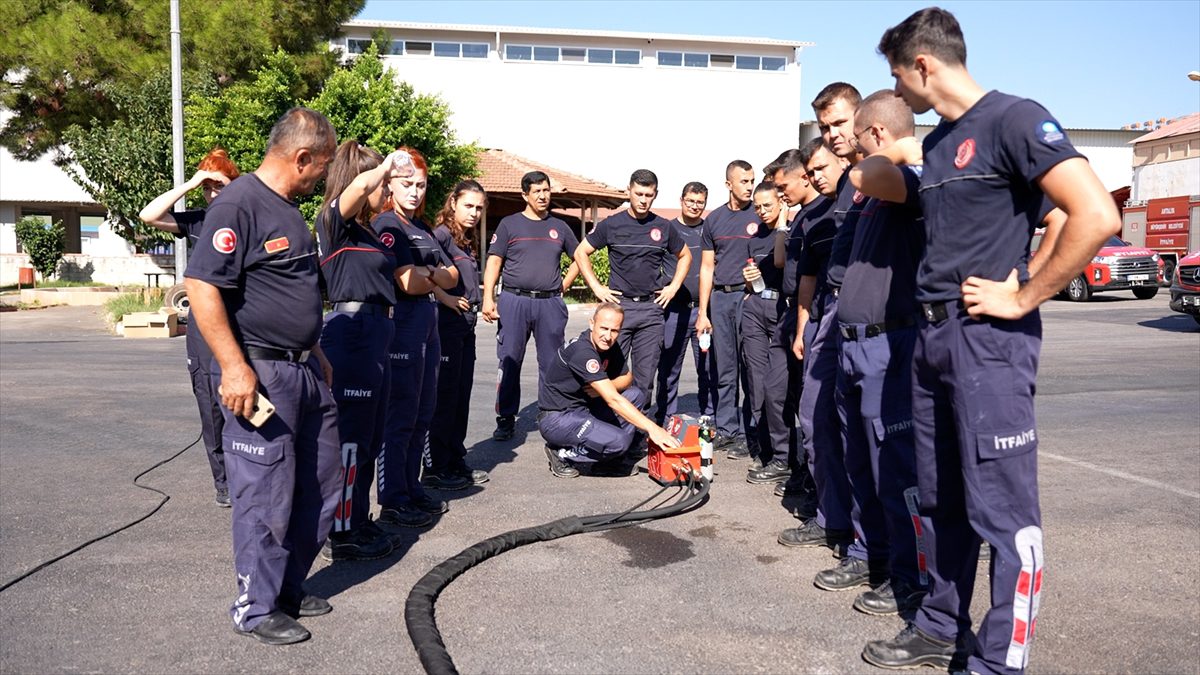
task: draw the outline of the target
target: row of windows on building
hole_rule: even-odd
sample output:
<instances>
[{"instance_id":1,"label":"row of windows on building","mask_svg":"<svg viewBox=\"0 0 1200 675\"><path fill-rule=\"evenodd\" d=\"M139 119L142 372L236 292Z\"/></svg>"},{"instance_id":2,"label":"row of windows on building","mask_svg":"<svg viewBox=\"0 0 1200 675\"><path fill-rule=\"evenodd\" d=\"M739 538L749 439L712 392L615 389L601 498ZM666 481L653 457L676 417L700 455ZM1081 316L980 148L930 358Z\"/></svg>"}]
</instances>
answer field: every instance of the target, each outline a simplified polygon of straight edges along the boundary
<instances>
[{"instance_id":1,"label":"row of windows on building","mask_svg":"<svg viewBox=\"0 0 1200 675\"><path fill-rule=\"evenodd\" d=\"M561 62L635 66L641 64L642 50L586 47L570 47L506 44L502 53L506 61L523 62ZM692 68L722 68L743 70L784 71L788 60L783 57L674 51L657 51L658 66ZM406 55L486 59L491 47L486 43L414 41L408 40L392 40L386 54L395 56ZM371 39L347 38L347 51L352 54L363 53L371 43Z\"/></svg>"}]
</instances>

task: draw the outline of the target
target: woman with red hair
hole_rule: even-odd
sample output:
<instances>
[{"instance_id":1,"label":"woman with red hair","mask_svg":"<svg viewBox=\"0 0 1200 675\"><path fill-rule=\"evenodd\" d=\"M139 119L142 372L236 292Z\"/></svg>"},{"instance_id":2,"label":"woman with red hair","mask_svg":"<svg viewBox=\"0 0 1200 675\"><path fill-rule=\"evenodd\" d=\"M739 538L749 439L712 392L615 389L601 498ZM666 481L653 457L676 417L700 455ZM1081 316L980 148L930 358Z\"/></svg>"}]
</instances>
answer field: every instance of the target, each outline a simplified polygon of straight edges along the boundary
<instances>
[{"instance_id":1,"label":"woman with red hair","mask_svg":"<svg viewBox=\"0 0 1200 675\"><path fill-rule=\"evenodd\" d=\"M381 523L406 527L420 527L430 524L433 516L449 510L446 502L430 497L421 486L420 475L426 437L436 404L437 376L440 354L437 307L434 289L453 289L458 282L459 275L451 259L422 220L427 188L427 162L418 150L401 147L411 158L416 170L406 175L393 175L388 185L391 194L389 208L374 218L372 226L396 257L397 302L394 311L395 332L389 350L391 385L384 435L384 447L378 462L377 488Z\"/></svg>"},{"instance_id":2,"label":"woman with red hair","mask_svg":"<svg viewBox=\"0 0 1200 675\"><path fill-rule=\"evenodd\" d=\"M200 209L172 212L171 207L193 189L200 187L206 203L210 204L225 186L241 174L224 149L218 147L211 150L199 163L197 171L188 181L158 196L142 209L139 216L144 222L160 230L175 234L177 238L188 240L190 252L201 234L206 210ZM227 486L224 457L222 445L223 419L220 409L220 398L213 389L209 375L212 354L195 324L189 322L186 335L186 345L188 369L201 418L202 435L216 490L215 502L222 507L230 507L231 503Z\"/></svg>"}]
</instances>

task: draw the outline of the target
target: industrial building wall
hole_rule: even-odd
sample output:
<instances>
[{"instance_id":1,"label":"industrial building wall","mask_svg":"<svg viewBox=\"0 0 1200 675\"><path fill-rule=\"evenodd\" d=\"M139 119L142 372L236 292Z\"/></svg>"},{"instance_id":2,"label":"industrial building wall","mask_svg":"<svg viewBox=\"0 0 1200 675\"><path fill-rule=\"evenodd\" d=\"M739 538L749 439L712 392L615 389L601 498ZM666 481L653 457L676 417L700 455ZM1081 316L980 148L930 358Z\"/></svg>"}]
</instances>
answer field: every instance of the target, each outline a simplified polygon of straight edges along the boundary
<instances>
[{"instance_id":1,"label":"industrial building wall","mask_svg":"<svg viewBox=\"0 0 1200 675\"><path fill-rule=\"evenodd\" d=\"M1200 158L1141 165L1133 170L1133 188L1130 199L1136 201L1142 201L1179 196L1200 195Z\"/></svg>"}]
</instances>

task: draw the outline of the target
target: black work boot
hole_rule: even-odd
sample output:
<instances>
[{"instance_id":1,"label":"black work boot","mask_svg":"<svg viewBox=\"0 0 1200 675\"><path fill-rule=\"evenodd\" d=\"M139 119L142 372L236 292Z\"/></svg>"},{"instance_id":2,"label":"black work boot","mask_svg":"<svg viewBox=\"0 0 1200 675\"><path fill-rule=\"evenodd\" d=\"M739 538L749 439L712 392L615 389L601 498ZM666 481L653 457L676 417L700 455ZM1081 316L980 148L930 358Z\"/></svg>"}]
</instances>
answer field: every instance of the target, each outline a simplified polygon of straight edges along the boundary
<instances>
[{"instance_id":1,"label":"black work boot","mask_svg":"<svg viewBox=\"0 0 1200 675\"><path fill-rule=\"evenodd\" d=\"M849 590L870 583L870 566L867 561L852 557L846 557L841 560L837 566L817 573L814 578L814 585L825 590L836 591Z\"/></svg>"},{"instance_id":2,"label":"black work boot","mask_svg":"<svg viewBox=\"0 0 1200 675\"><path fill-rule=\"evenodd\" d=\"M546 444L544 447L548 462L550 472L555 476L559 478L573 478L577 477L581 474L578 469L572 466L560 457L557 450Z\"/></svg>"},{"instance_id":3,"label":"black work boot","mask_svg":"<svg viewBox=\"0 0 1200 675\"><path fill-rule=\"evenodd\" d=\"M922 666L930 666L943 670L948 670L956 651L955 644L929 636L920 630L910 622L896 637L886 640L868 642L861 655L865 661L881 668L898 669L907 669Z\"/></svg>"},{"instance_id":4,"label":"black work boot","mask_svg":"<svg viewBox=\"0 0 1200 675\"><path fill-rule=\"evenodd\" d=\"M493 440L500 441L506 441L511 439L515 432L515 418L512 416L497 416L497 426L492 435Z\"/></svg>"},{"instance_id":5,"label":"black work boot","mask_svg":"<svg viewBox=\"0 0 1200 675\"><path fill-rule=\"evenodd\" d=\"M852 604L855 609L864 613L879 616L911 612L919 608L920 604L926 593L925 589L918 587L914 588L903 582L893 582L889 580L883 584L860 594Z\"/></svg>"},{"instance_id":6,"label":"black work boot","mask_svg":"<svg viewBox=\"0 0 1200 675\"><path fill-rule=\"evenodd\" d=\"M293 618L282 611L277 610L270 613L251 630L245 631L235 626L235 631L240 635L252 637L265 644L274 645L282 645L291 644L309 639L312 635Z\"/></svg>"},{"instance_id":7,"label":"black work boot","mask_svg":"<svg viewBox=\"0 0 1200 675\"><path fill-rule=\"evenodd\" d=\"M346 560L373 560L387 556L392 552L393 546L389 540L376 537L372 532L361 527L357 527L347 532L332 532L321 552L322 558L331 562Z\"/></svg>"},{"instance_id":8,"label":"black work boot","mask_svg":"<svg viewBox=\"0 0 1200 675\"><path fill-rule=\"evenodd\" d=\"M840 546L844 547L853 541L853 534L848 530L828 530L820 526L813 518L800 527L783 530L778 538L778 542L784 546L797 547L810 547L827 546L832 548Z\"/></svg>"},{"instance_id":9,"label":"black work boot","mask_svg":"<svg viewBox=\"0 0 1200 675\"><path fill-rule=\"evenodd\" d=\"M780 483L784 482L791 476L792 472L790 468L785 461L776 459L771 461L763 467L749 471L746 479L748 483L757 484Z\"/></svg>"}]
</instances>

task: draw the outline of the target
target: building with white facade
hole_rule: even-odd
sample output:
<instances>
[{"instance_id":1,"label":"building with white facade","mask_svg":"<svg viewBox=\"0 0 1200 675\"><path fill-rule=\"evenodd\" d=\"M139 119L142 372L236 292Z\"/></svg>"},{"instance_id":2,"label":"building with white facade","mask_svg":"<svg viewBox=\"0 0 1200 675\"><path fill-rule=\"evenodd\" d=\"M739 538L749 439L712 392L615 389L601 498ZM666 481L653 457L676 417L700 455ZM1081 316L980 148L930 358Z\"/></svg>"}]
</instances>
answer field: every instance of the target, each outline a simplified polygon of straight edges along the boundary
<instances>
[{"instance_id":1,"label":"building with white facade","mask_svg":"<svg viewBox=\"0 0 1200 675\"><path fill-rule=\"evenodd\" d=\"M1133 181L1129 200L1123 211L1123 238L1156 251L1166 260L1168 274L1178 259L1190 251L1200 250L1200 112L1172 120L1161 120L1158 127L1149 131L1135 131L1137 138L1131 142L1133 157Z\"/></svg>"},{"instance_id":2,"label":"building with white facade","mask_svg":"<svg viewBox=\"0 0 1200 675\"><path fill-rule=\"evenodd\" d=\"M634 169L653 169L660 178L660 206L678 208L678 195L685 183L696 179L710 187L710 207L725 201L724 170L729 161L742 158L759 168L795 142L802 109L800 51L813 43L756 38L395 22L353 21L343 25L344 36L331 44L351 55L368 47L372 33L382 28L392 37L384 62L417 91L440 96L453 112L452 124L460 140L515 153L615 186L625 187Z\"/></svg>"}]
</instances>

